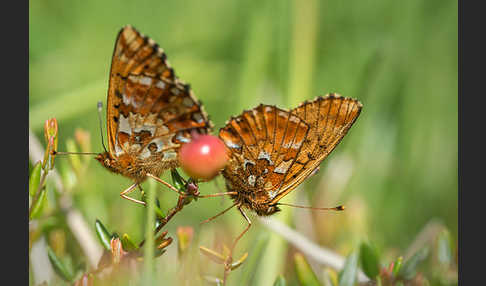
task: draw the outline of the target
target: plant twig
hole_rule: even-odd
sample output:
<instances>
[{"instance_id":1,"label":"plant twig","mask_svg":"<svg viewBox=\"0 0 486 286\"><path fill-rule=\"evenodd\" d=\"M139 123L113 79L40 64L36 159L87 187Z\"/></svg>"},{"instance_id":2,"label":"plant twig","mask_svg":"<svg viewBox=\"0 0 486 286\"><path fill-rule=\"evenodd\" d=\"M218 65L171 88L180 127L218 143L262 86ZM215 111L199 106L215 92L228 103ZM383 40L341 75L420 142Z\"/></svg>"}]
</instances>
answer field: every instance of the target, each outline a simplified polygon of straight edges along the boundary
<instances>
[{"instance_id":1,"label":"plant twig","mask_svg":"<svg viewBox=\"0 0 486 286\"><path fill-rule=\"evenodd\" d=\"M176 206L174 208L170 209L167 215L163 218L159 220L159 224L154 232L154 236L155 235L174 217L175 213L176 214L182 210L185 205L184 202L186 197L182 195L179 195L178 201ZM145 238L144 240L140 242L139 247L142 247L145 243Z\"/></svg>"},{"instance_id":2,"label":"plant twig","mask_svg":"<svg viewBox=\"0 0 486 286\"><path fill-rule=\"evenodd\" d=\"M258 217L259 220L263 225L281 236L307 256L311 258L320 264L339 270L343 269L345 261L345 258L337 254L314 243L304 236L275 219L262 217ZM365 274L358 268L358 282L365 282L369 281Z\"/></svg>"},{"instance_id":3,"label":"plant twig","mask_svg":"<svg viewBox=\"0 0 486 286\"><path fill-rule=\"evenodd\" d=\"M80 211L73 207L71 197L65 190L64 186L57 170L54 168L49 171L49 175L53 180L57 191L60 195L59 203L61 211L65 214L68 227L78 242L91 267L96 268L98 262L102 255L102 248L95 239L95 237ZM29 127L29 156L31 161L35 162L43 159L43 153L44 151L41 144Z\"/></svg>"}]
</instances>

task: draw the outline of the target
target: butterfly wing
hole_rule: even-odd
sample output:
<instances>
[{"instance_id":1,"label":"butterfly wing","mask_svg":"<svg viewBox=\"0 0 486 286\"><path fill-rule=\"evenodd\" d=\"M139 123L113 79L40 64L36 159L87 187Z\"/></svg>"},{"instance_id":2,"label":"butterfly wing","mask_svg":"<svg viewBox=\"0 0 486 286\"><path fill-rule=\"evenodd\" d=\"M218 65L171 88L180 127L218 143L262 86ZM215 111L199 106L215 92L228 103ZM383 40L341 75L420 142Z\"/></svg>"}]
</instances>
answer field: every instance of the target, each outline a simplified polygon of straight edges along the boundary
<instances>
[{"instance_id":1,"label":"butterfly wing","mask_svg":"<svg viewBox=\"0 0 486 286\"><path fill-rule=\"evenodd\" d=\"M342 139L359 115L362 105L356 100L333 94L303 103L293 110L288 111L267 105L261 105L234 118L230 119L220 131L219 135L229 149L230 164L223 170L223 174L230 189L246 193L251 197L253 202L273 205L296 187L315 170Z\"/></svg>"},{"instance_id":2,"label":"butterfly wing","mask_svg":"<svg viewBox=\"0 0 486 286\"><path fill-rule=\"evenodd\" d=\"M225 127L221 129L219 135L229 149L230 162L223 172L230 189L235 189L239 191L248 193L251 197L253 202L264 203L276 196L287 171L298 153L309 129L308 125L297 116L288 111L269 105L261 105L252 110L246 111L239 116L228 121Z\"/></svg>"},{"instance_id":3,"label":"butterfly wing","mask_svg":"<svg viewBox=\"0 0 486 286\"><path fill-rule=\"evenodd\" d=\"M143 35L130 26L125 26L118 34L112 59L107 105L107 121L109 148L110 155L118 157L123 154L132 154L142 161L149 157L173 161L177 160L177 151L181 144L190 140L191 136L190 131L196 129L202 133L207 133L212 127L207 115L200 104L195 98L189 86L178 79L170 66L162 49L151 39Z\"/></svg>"},{"instance_id":4,"label":"butterfly wing","mask_svg":"<svg viewBox=\"0 0 486 286\"><path fill-rule=\"evenodd\" d=\"M294 161L286 174L277 196L273 199L271 204L276 203L306 179L334 149L346 134L360 114L363 105L355 99L343 97L337 94L330 94L324 97L319 97L312 101L305 102L291 112L306 122L310 128L306 136L302 146Z\"/></svg>"}]
</instances>

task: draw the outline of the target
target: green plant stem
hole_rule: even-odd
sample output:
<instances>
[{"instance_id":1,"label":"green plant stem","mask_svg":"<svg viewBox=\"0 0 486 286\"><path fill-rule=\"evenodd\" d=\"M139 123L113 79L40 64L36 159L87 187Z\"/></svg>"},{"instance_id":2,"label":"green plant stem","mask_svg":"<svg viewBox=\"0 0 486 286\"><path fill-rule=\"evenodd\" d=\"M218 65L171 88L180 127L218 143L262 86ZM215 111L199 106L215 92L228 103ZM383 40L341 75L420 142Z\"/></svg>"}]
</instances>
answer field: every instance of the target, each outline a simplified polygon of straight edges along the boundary
<instances>
[{"instance_id":1,"label":"green plant stem","mask_svg":"<svg viewBox=\"0 0 486 286\"><path fill-rule=\"evenodd\" d=\"M144 265L145 269L144 282L145 285L153 285L154 269L154 244L155 246L153 228L155 224L155 190L156 186L154 180L149 180L149 186L147 192L147 205L146 209L147 213L145 237L145 242L146 246L144 250Z\"/></svg>"}]
</instances>

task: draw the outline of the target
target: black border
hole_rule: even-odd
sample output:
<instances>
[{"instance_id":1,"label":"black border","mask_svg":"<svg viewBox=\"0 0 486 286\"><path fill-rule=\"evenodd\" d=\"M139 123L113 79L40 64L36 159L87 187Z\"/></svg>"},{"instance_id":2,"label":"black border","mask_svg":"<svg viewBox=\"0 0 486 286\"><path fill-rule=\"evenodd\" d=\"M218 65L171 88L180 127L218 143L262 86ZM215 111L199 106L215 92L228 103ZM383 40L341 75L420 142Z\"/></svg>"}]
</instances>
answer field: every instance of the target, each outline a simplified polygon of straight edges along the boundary
<instances>
[{"instance_id":1,"label":"black border","mask_svg":"<svg viewBox=\"0 0 486 286\"><path fill-rule=\"evenodd\" d=\"M28 285L28 191L28 125L29 119L28 106L29 84L28 76L29 72L29 51L28 47L29 35L29 1L13 1L4 3L1 16L2 36L1 54L2 58L2 74L1 111L2 133L1 139L2 145L2 204L0 216L1 220L2 256L8 265L3 268L4 272L10 271L2 276L2 284L9 285ZM14 283L6 283L10 280Z\"/></svg>"},{"instance_id":2,"label":"black border","mask_svg":"<svg viewBox=\"0 0 486 286\"><path fill-rule=\"evenodd\" d=\"M459 1L458 12L459 25L458 44L458 108L458 129L459 140L458 145L458 201L459 205L458 222L458 244L459 280L461 285L477 285L484 284L483 270L485 265L473 256L483 257L485 240L482 234L484 220L482 212L486 201L480 198L485 189L484 183L482 181L485 175L484 161L486 161L484 147L486 142L483 138L485 127L480 125L485 119L481 117L486 114L484 99L485 95L484 90L485 75L484 68L486 64L484 54L486 50L486 46L483 42L484 36L484 20L483 9L471 5L472 1ZM465 3L469 4L466 8Z\"/></svg>"}]
</instances>

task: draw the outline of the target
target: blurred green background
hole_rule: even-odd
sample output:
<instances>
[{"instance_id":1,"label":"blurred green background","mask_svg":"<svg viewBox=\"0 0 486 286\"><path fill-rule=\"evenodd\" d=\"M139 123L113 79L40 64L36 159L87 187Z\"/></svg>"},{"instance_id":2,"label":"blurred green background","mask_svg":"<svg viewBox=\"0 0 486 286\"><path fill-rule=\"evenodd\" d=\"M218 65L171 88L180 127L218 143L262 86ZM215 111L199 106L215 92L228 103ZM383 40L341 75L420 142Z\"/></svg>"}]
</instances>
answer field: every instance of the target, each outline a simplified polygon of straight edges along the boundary
<instances>
[{"instance_id":1,"label":"blurred green background","mask_svg":"<svg viewBox=\"0 0 486 286\"><path fill-rule=\"evenodd\" d=\"M93 152L102 152L96 106L97 100L106 103L109 69L116 35L123 25L130 24L156 41L165 51L178 77L190 84L195 94L203 103L215 126L214 135L229 117L262 103L292 108L302 101L332 92L359 99L364 107L360 116L340 145L321 165L321 170L283 201L323 207L345 204L348 210L340 214L286 208L274 216L323 246L346 256L360 239L372 241L390 259L403 254L428 222L437 219L447 226L457 241L458 210L457 165L458 130L457 95L457 2L448 0L370 1L292 1L288 0L244 1L66 1L43 0L29 2L29 126L43 140L42 127L47 118L56 117L59 123L59 150L66 150L65 140L74 137L74 130L79 127L90 132ZM93 160L81 178L70 175L69 159L58 158L56 164L66 182L71 185L75 204L92 226L97 217L113 230L129 234L136 240L142 240L144 232L144 209L119 197L119 193L131 184L129 180L109 172ZM237 256L245 251L262 258L255 268L249 263L231 275L232 280L268 286L278 273L292 276L288 264L281 262L288 255L289 245L252 218L256 223L236 248ZM230 205L229 199L202 199L188 206L166 227L172 235L178 225L195 227L195 245L213 246L223 242L228 244L246 225L235 210L203 226L198 223ZM173 263L175 252L169 252L158 260L158 275L175 280ZM159 186L158 197L165 211L176 203L176 196ZM202 193L219 192L214 183L200 185ZM262 249L256 255L256 241L264 241ZM217 273L217 269L205 264L205 271ZM218 178L219 189L225 186L222 179Z\"/></svg>"}]
</instances>

